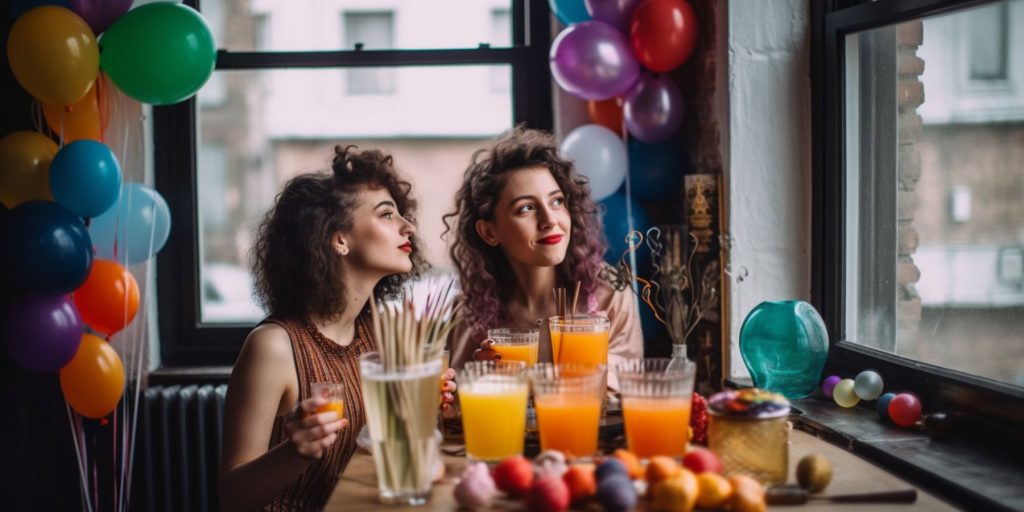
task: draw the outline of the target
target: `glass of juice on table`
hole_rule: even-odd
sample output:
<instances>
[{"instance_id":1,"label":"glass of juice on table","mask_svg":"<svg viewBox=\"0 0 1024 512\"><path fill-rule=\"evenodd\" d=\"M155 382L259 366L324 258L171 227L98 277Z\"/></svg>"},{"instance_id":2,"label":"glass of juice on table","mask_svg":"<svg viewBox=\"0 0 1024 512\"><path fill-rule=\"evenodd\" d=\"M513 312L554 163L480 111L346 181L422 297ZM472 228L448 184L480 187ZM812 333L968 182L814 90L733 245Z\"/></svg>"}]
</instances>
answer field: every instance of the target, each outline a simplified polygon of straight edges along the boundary
<instances>
[{"instance_id":1,"label":"glass of juice on table","mask_svg":"<svg viewBox=\"0 0 1024 512\"><path fill-rule=\"evenodd\" d=\"M487 337L493 341L492 349L500 354L503 360L520 361L526 363L527 367L531 367L538 361L539 329L533 328L496 328L488 330Z\"/></svg>"},{"instance_id":2,"label":"glass of juice on table","mask_svg":"<svg viewBox=\"0 0 1024 512\"><path fill-rule=\"evenodd\" d=\"M602 401L605 394L606 366L568 363L539 363L528 371L533 390L539 432L542 450L556 449L561 451L571 458L590 458L597 450Z\"/></svg>"},{"instance_id":3,"label":"glass of juice on table","mask_svg":"<svg viewBox=\"0 0 1024 512\"><path fill-rule=\"evenodd\" d=\"M311 384L311 397L321 397L327 400L327 403L318 407L315 412L320 413L329 411L333 411L337 413L339 419L344 418L344 389L343 384L331 382L317 382Z\"/></svg>"},{"instance_id":4,"label":"glass of juice on table","mask_svg":"<svg viewBox=\"0 0 1024 512\"><path fill-rule=\"evenodd\" d=\"M681 365L677 362L669 368L670 359L641 359L627 359L615 366L620 390L628 449L641 458L649 458L658 455L681 457L685 455L687 443L696 366L693 362L687 361Z\"/></svg>"},{"instance_id":5,"label":"glass of juice on table","mask_svg":"<svg viewBox=\"0 0 1024 512\"><path fill-rule=\"evenodd\" d=\"M527 364L521 361L503 361L468 361L457 377L459 399L461 410L467 457L472 461L482 461L493 465L508 457L522 454L524 446L527 402L529 387L525 372Z\"/></svg>"},{"instance_id":6,"label":"glass of juice on table","mask_svg":"<svg viewBox=\"0 0 1024 512\"><path fill-rule=\"evenodd\" d=\"M607 365L610 321L607 317L599 315L582 314L549 317L549 324L551 339L552 356L555 363L570 363L594 365Z\"/></svg>"}]
</instances>

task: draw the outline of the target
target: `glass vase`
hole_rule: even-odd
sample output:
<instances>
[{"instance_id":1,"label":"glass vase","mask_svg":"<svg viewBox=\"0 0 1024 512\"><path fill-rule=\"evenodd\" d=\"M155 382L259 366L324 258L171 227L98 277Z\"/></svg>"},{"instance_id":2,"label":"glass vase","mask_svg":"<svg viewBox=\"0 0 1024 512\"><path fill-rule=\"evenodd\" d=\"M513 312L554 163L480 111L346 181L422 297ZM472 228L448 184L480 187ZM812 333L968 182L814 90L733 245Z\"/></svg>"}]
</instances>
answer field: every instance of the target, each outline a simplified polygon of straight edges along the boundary
<instances>
[{"instance_id":1,"label":"glass vase","mask_svg":"<svg viewBox=\"0 0 1024 512\"><path fill-rule=\"evenodd\" d=\"M792 400L809 396L818 386L828 353L828 335L824 322L812 305L802 301L767 301L758 305L748 314L741 328L739 340L740 353L756 387L779 393Z\"/></svg>"}]
</instances>

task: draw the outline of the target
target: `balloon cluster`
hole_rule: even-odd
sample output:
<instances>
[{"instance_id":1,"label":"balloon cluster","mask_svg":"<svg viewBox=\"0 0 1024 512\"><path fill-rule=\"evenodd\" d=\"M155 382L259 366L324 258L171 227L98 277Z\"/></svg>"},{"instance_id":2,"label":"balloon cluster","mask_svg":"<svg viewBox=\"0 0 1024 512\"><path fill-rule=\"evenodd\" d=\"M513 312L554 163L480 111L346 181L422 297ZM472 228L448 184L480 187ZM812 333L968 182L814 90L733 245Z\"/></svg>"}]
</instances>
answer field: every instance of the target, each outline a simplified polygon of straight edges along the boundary
<instances>
[{"instance_id":1,"label":"balloon cluster","mask_svg":"<svg viewBox=\"0 0 1024 512\"><path fill-rule=\"evenodd\" d=\"M175 3L152 3L130 10L132 0L72 0L65 2L19 0L14 3L15 20L7 41L8 62L17 81L40 102L42 114L61 146L44 134L21 130L0 138L0 202L8 209L0 233L8 249L3 256L2 267L9 279L23 290L5 315L3 341L16 362L34 372L59 372L62 389L70 406L84 417L101 418L113 411L124 393L125 371L119 355L106 341L133 321L139 306L139 286L126 266L152 259L169 237L170 215L166 201L154 190L139 183L122 183L122 169L113 151L103 142L109 122L106 103L114 86L136 100L157 105L173 104L193 96L214 71L215 47L209 27L194 9Z\"/></svg>"},{"instance_id":2,"label":"balloon cluster","mask_svg":"<svg viewBox=\"0 0 1024 512\"><path fill-rule=\"evenodd\" d=\"M593 197L604 204L605 233L611 245L605 256L610 263L616 263L627 246L625 235L632 230L646 231L649 227L641 208L632 204L632 198L646 203L660 201L680 186L686 156L678 144L669 140L681 127L684 117L684 99L676 83L666 73L683 64L695 50L698 32L696 13L685 0L549 0L550 8L566 26L551 44L549 59L553 78L565 91L586 101L591 122L574 129L563 141L562 152L589 181ZM628 174L630 178L630 197L619 191ZM620 137L627 132L628 142Z\"/></svg>"},{"instance_id":3,"label":"balloon cluster","mask_svg":"<svg viewBox=\"0 0 1024 512\"><path fill-rule=\"evenodd\" d=\"M887 419L900 426L909 427L914 425L921 419L922 413L921 403L916 396L910 393L888 393L882 394L884 387L882 378L878 373L871 370L865 370L858 374L855 379L843 379L836 375L829 376L822 381L821 390L825 397L833 400L842 407L849 408L856 406L861 400L869 401L878 399L876 410L883 419Z\"/></svg>"}]
</instances>

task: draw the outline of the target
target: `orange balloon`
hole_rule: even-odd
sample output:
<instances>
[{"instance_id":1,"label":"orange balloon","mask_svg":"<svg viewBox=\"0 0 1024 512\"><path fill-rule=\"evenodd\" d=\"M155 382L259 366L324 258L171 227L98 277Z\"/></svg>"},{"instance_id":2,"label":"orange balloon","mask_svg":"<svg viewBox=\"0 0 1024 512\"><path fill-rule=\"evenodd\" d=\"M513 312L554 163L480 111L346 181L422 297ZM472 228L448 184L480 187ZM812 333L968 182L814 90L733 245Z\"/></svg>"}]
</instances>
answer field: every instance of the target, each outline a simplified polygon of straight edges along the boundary
<instances>
[{"instance_id":1,"label":"orange balloon","mask_svg":"<svg viewBox=\"0 0 1024 512\"><path fill-rule=\"evenodd\" d=\"M614 133L622 135L623 127L623 108L620 98L611 98L604 100L596 101L592 100L587 102L589 115L593 123L603 126L609 129Z\"/></svg>"},{"instance_id":2,"label":"orange balloon","mask_svg":"<svg viewBox=\"0 0 1024 512\"><path fill-rule=\"evenodd\" d=\"M107 335L111 335L121 330L132 321L137 312L139 304L139 291L136 281L130 272L118 263L109 260L95 259L86 280L73 294L73 300L83 321L95 330Z\"/></svg>"},{"instance_id":3,"label":"orange balloon","mask_svg":"<svg viewBox=\"0 0 1024 512\"><path fill-rule=\"evenodd\" d=\"M0 200L7 208L12 209L21 203L33 200L42 200L53 201L49 184L49 166L58 149L57 145L45 135L29 131L15 131L0 138Z\"/></svg>"},{"instance_id":4,"label":"orange balloon","mask_svg":"<svg viewBox=\"0 0 1024 512\"><path fill-rule=\"evenodd\" d=\"M73 409L83 416L96 419L106 416L112 412L119 402L124 392L125 374L122 362L115 350L101 338L91 334L83 334L81 343L75 356L59 373L61 388L67 401Z\"/></svg>"},{"instance_id":5,"label":"orange balloon","mask_svg":"<svg viewBox=\"0 0 1024 512\"><path fill-rule=\"evenodd\" d=\"M79 140L94 140L102 142L105 129L104 116L100 113L99 90L100 80L97 80L83 98L69 107L62 107L46 103L42 103L43 114L52 132L59 137L63 136L65 144Z\"/></svg>"}]
</instances>

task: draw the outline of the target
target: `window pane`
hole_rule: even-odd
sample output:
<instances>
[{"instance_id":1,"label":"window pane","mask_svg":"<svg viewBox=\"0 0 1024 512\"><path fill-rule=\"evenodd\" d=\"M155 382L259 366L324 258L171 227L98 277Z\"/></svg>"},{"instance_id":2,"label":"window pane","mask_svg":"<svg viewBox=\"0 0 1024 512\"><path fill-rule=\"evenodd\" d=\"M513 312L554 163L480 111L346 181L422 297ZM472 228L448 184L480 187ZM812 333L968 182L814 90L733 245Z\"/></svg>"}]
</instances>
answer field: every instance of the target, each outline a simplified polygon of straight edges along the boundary
<instances>
[{"instance_id":1,"label":"window pane","mask_svg":"<svg viewBox=\"0 0 1024 512\"><path fill-rule=\"evenodd\" d=\"M846 41L846 68L847 298L846 339L917 360L1024 387L1024 166L1024 47L1024 0L1014 0L853 34ZM979 31L999 32L1009 30L992 52L1005 54L1005 75L1010 78L998 87L975 87L977 65L964 57L977 49ZM1010 17L989 16L993 9Z\"/></svg>"},{"instance_id":2,"label":"window pane","mask_svg":"<svg viewBox=\"0 0 1024 512\"><path fill-rule=\"evenodd\" d=\"M343 14L344 30L344 39L343 48L354 48L358 47L368 50L380 50L393 48L393 21L394 17L392 12L347 12ZM394 68L358 68L346 70L346 89L349 95L372 94L392 94L394 90Z\"/></svg>"},{"instance_id":3,"label":"window pane","mask_svg":"<svg viewBox=\"0 0 1024 512\"><path fill-rule=\"evenodd\" d=\"M455 191L473 152L494 136L512 126L512 93L494 93L489 84L494 73L511 74L510 66L494 66L406 67L393 69L396 93L391 96L349 96L344 92L345 69L246 71L217 71L227 91L223 103L212 103L202 100L209 91L204 87L198 94L199 158L198 166L200 272L203 286L201 318L204 323L259 320L262 314L251 299L251 284L247 264L255 229L285 181L298 173L328 168L335 144L352 144L367 148L380 148L393 154L397 168L412 182L419 205L419 231L425 243L427 260L442 271L450 269L445 244L440 238L443 228L441 216L453 207Z\"/></svg>"},{"instance_id":4,"label":"window pane","mask_svg":"<svg viewBox=\"0 0 1024 512\"><path fill-rule=\"evenodd\" d=\"M232 51L319 51L352 49L355 42L363 41L365 49L382 49L371 42L377 34L369 31L350 41L344 24L337 21L351 14L365 13L371 15L387 12L391 14L393 39L390 48L407 49L475 48L484 42L492 47L509 46L512 38L503 41L497 37L492 23L492 12L511 10L511 0L393 0L383 3L372 0L335 0L328 2L317 0L202 0L201 10L211 27L218 47ZM506 32L511 34L511 19L506 19Z\"/></svg>"}]
</instances>

